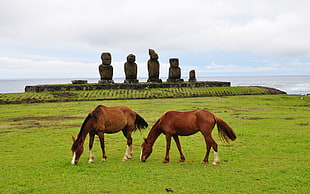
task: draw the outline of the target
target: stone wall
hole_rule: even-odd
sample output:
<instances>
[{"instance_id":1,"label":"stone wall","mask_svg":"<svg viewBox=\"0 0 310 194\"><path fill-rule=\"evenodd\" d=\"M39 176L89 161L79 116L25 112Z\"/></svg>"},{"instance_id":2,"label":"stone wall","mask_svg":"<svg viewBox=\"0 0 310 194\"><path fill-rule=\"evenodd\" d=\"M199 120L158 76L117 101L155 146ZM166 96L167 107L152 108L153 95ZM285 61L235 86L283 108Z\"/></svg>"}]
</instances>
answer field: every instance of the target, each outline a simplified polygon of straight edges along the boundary
<instances>
[{"instance_id":1,"label":"stone wall","mask_svg":"<svg viewBox=\"0 0 310 194\"><path fill-rule=\"evenodd\" d=\"M160 83L122 83L100 84L70 84L50 85L46 85L26 86L25 88L25 92L42 92L63 91L84 90L88 90L109 89L135 89L156 88L162 88L183 87L230 87L231 83L230 82L208 81L204 81L200 82L192 82L172 83L168 82Z\"/></svg>"}]
</instances>

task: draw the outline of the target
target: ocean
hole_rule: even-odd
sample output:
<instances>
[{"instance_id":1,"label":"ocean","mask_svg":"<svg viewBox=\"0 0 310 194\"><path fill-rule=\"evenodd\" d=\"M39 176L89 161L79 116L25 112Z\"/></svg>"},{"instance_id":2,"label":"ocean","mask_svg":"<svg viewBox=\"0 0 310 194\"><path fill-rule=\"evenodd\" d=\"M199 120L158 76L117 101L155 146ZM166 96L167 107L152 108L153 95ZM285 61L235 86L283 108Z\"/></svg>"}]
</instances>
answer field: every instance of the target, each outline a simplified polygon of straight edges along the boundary
<instances>
[{"instance_id":1,"label":"ocean","mask_svg":"<svg viewBox=\"0 0 310 194\"><path fill-rule=\"evenodd\" d=\"M310 75L303 76L239 76L217 77L197 77L197 81L226 81L231 82L231 86L262 86L274 88L281 90L291 95L310 95ZM62 79L27 79L5 80L0 80L0 93L19 93L24 92L25 86L41 85L46 84L67 84L71 83L71 80L77 80L81 78L64 78ZM99 78L90 78L88 79L82 78L82 80L88 80L88 83L97 83ZM122 83L124 80L124 78L114 78L114 82L118 83ZM146 82L147 78L139 78L139 82ZM164 81L168 78L160 78ZM184 80L188 80L188 78L183 78Z\"/></svg>"}]
</instances>

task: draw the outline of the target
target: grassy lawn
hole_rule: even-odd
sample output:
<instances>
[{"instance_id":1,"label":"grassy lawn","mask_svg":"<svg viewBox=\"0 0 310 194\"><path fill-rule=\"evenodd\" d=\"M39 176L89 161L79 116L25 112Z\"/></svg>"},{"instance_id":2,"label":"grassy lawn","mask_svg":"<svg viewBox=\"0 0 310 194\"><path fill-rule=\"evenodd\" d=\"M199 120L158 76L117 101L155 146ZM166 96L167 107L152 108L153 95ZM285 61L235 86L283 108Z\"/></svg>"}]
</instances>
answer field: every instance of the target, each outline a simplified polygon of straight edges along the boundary
<instances>
[{"instance_id":1,"label":"grassy lawn","mask_svg":"<svg viewBox=\"0 0 310 194\"><path fill-rule=\"evenodd\" d=\"M8 104L0 105L0 153L1 157L0 170L0 193L166 193L165 188L171 188L177 193L308 193L310 186L310 106L310 97L303 97L282 95L243 95L238 96L155 99L87 101L48 103L16 104ZM165 139L162 134L154 145L153 152L145 163L139 162L140 148L143 139L147 134L151 127L164 111L171 110L187 111L194 109L207 109L219 116L233 128L237 135L237 140L227 145L218 139L216 127L212 135L219 145L219 156L222 162L216 166L200 163L205 154L205 145L203 137L200 133L191 136L179 138L186 158L184 163L178 162L180 156L173 141L170 153L170 163L165 164L161 163L165 153ZM108 160L103 163L99 162L101 158L101 151L97 137L94 145L95 155L95 163L88 165L88 138L85 143L85 150L78 165L71 165L71 155L72 135L76 136L85 117L98 104L113 106L126 104L139 113L151 126L147 129L133 134L134 155L132 159L125 162L121 162L126 146L126 141L121 133L105 135ZM211 152L209 161L213 161L213 152Z\"/></svg>"},{"instance_id":2,"label":"grassy lawn","mask_svg":"<svg viewBox=\"0 0 310 194\"><path fill-rule=\"evenodd\" d=\"M269 88L251 86L247 87L189 87L167 88L157 88L135 89L113 89L91 90L60 91L52 92L36 92L14 93L6 93L0 94L0 104L17 103L27 103L50 102L84 101L104 100L137 99L167 98L194 97L219 96L247 95L274 94L280 92Z\"/></svg>"}]
</instances>

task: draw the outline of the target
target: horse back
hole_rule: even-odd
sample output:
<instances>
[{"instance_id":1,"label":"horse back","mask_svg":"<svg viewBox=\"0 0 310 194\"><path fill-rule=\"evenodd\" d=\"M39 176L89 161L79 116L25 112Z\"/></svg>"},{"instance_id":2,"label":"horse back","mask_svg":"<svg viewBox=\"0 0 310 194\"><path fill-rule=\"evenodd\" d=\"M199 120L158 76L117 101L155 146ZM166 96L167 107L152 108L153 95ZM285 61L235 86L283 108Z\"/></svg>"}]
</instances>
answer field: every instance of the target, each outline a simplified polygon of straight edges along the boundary
<instances>
[{"instance_id":1,"label":"horse back","mask_svg":"<svg viewBox=\"0 0 310 194\"><path fill-rule=\"evenodd\" d=\"M96 118L98 128L101 130L104 130L105 133L114 133L119 131L125 128L127 124L132 124L133 126L134 122L135 116L133 111L126 105L117 106L113 107L107 107L102 105L98 105L92 112L91 115Z\"/></svg>"},{"instance_id":2,"label":"horse back","mask_svg":"<svg viewBox=\"0 0 310 194\"><path fill-rule=\"evenodd\" d=\"M198 126L196 111L179 112L177 111L167 111L160 119L160 123L163 133L168 133L172 135L179 135L184 136L191 135L199 131L199 124Z\"/></svg>"},{"instance_id":3,"label":"horse back","mask_svg":"<svg viewBox=\"0 0 310 194\"><path fill-rule=\"evenodd\" d=\"M169 133L172 135L179 135L184 136L191 135L199 131L204 131L207 129L213 129L213 128L215 124L214 114L206 110L193 110L191 111L182 112L176 111L168 111L163 114L160 119L160 126L163 133Z\"/></svg>"}]
</instances>

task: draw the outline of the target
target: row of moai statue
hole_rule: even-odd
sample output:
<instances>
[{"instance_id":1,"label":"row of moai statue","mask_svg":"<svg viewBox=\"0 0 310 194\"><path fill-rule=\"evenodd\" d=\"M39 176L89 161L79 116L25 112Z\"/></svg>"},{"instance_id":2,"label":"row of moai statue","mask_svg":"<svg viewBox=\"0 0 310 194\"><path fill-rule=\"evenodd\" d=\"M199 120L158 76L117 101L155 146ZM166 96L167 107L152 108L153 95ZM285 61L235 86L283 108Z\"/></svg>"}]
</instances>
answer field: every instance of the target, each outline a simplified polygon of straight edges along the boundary
<instances>
[{"instance_id":1,"label":"row of moai statue","mask_svg":"<svg viewBox=\"0 0 310 194\"><path fill-rule=\"evenodd\" d=\"M101 55L102 64L99 65L99 71L101 79L98 84L114 83L113 79L113 68L111 64L112 57L110 53L104 51ZM159 74L160 64L158 60L158 55L153 49L149 49L150 58L147 63L148 69L148 78L147 82L151 82L162 83L162 79L159 79ZM125 77L124 83L138 83L137 74L137 65L135 62L135 55L129 54L127 57L127 61L124 65ZM179 66L179 62L178 58L170 58L169 61L170 64L168 77L167 82L181 82L185 81L181 78L181 69ZM189 82L196 82L195 70L191 70L189 73Z\"/></svg>"}]
</instances>

